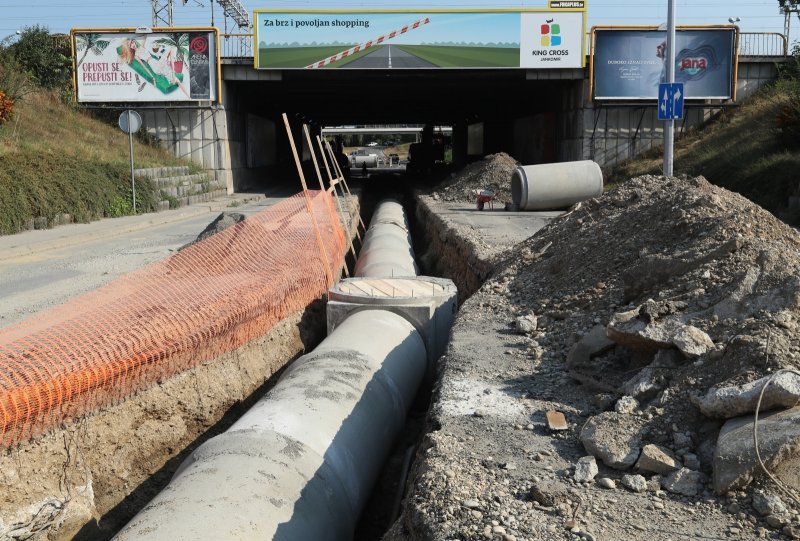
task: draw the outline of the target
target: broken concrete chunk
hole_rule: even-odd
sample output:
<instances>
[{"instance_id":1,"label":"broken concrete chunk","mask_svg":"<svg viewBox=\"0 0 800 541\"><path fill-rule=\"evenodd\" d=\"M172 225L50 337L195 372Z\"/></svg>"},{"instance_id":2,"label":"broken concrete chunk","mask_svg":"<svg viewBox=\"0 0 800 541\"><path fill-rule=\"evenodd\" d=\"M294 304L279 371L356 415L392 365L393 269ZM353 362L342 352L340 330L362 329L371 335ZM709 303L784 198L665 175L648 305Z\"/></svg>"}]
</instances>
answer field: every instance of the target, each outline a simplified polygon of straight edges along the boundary
<instances>
[{"instance_id":1,"label":"broken concrete chunk","mask_svg":"<svg viewBox=\"0 0 800 541\"><path fill-rule=\"evenodd\" d=\"M529 492L530 497L535 501L544 506L551 507L568 501L568 494L565 488L559 483L551 481L543 480L534 483Z\"/></svg>"},{"instance_id":2,"label":"broken concrete chunk","mask_svg":"<svg viewBox=\"0 0 800 541\"><path fill-rule=\"evenodd\" d=\"M515 322L517 330L522 334L528 334L534 332L537 328L538 324L538 320L535 314L532 313L527 315L518 317Z\"/></svg>"},{"instance_id":3,"label":"broken concrete chunk","mask_svg":"<svg viewBox=\"0 0 800 541\"><path fill-rule=\"evenodd\" d=\"M590 332L585 335L572 347L568 353L565 366L569 369L579 366L583 366L587 364L592 357L599 355L609 350L616 344L606 336L606 328L601 325L596 325Z\"/></svg>"},{"instance_id":4,"label":"broken concrete chunk","mask_svg":"<svg viewBox=\"0 0 800 541\"><path fill-rule=\"evenodd\" d=\"M592 481L599 472L595 457L593 456L587 456L580 458L576 464L574 477L577 482L584 483Z\"/></svg>"},{"instance_id":5,"label":"broken concrete chunk","mask_svg":"<svg viewBox=\"0 0 800 541\"><path fill-rule=\"evenodd\" d=\"M615 314L611 319L607 328L607 336L616 343L630 347L637 350L651 352L672 347L672 338L682 325L680 321L673 319L668 319L661 322L648 322L640 317L640 308Z\"/></svg>"},{"instance_id":6,"label":"broken concrete chunk","mask_svg":"<svg viewBox=\"0 0 800 541\"><path fill-rule=\"evenodd\" d=\"M632 414L637 410L639 406L639 402L634 398L630 396L623 396L616 402L615 407L615 412L623 414Z\"/></svg>"},{"instance_id":7,"label":"broken concrete chunk","mask_svg":"<svg viewBox=\"0 0 800 541\"><path fill-rule=\"evenodd\" d=\"M586 450L594 456L600 459L608 466L616 469L625 470L630 468L636 461L639 455L641 444L641 431L644 421L638 416L625 415L614 412L604 412L589 419L582 428L580 435L580 439Z\"/></svg>"},{"instance_id":8,"label":"broken concrete chunk","mask_svg":"<svg viewBox=\"0 0 800 541\"><path fill-rule=\"evenodd\" d=\"M616 489L616 482L612 479L607 477L603 477L598 480L597 484L602 488L611 490Z\"/></svg>"},{"instance_id":9,"label":"broken concrete chunk","mask_svg":"<svg viewBox=\"0 0 800 541\"><path fill-rule=\"evenodd\" d=\"M745 487L755 478L764 475L757 461L753 439L753 415L728 420L720 431L714 456L713 473L714 490L720 494ZM800 406L792 409L759 416L758 440L760 453L769 470L791 488L800 489L800 424Z\"/></svg>"},{"instance_id":10,"label":"broken concrete chunk","mask_svg":"<svg viewBox=\"0 0 800 541\"><path fill-rule=\"evenodd\" d=\"M756 407L761 390L768 378L764 378L741 386L717 388L713 386L703 397L695 398L694 402L703 414L709 417L726 418L738 417L744 414L754 412ZM784 373L776 375L762 397L761 411L765 411L779 407L792 407L800 401L800 377L791 373Z\"/></svg>"},{"instance_id":11,"label":"broken concrete chunk","mask_svg":"<svg viewBox=\"0 0 800 541\"><path fill-rule=\"evenodd\" d=\"M655 396L662 388L660 384L657 380L654 368L648 366L643 369L635 376L624 383L621 387L621 391L626 395L639 399L644 399Z\"/></svg>"},{"instance_id":12,"label":"broken concrete chunk","mask_svg":"<svg viewBox=\"0 0 800 541\"><path fill-rule=\"evenodd\" d=\"M697 327L691 326L684 326L677 331L672 340L673 343L678 349L682 353L688 358L696 358L701 356L714 349L714 344L709 335Z\"/></svg>"},{"instance_id":13,"label":"broken concrete chunk","mask_svg":"<svg viewBox=\"0 0 800 541\"><path fill-rule=\"evenodd\" d=\"M547 425L550 430L557 431L567 430L569 427L564 414L560 412L552 410L546 411L546 419Z\"/></svg>"},{"instance_id":14,"label":"broken concrete chunk","mask_svg":"<svg viewBox=\"0 0 800 541\"><path fill-rule=\"evenodd\" d=\"M703 491L703 485L705 481L705 476L700 472L694 471L687 468L683 468L673 472L667 476L662 481L662 487L671 492L686 496L695 496Z\"/></svg>"},{"instance_id":15,"label":"broken concrete chunk","mask_svg":"<svg viewBox=\"0 0 800 541\"><path fill-rule=\"evenodd\" d=\"M631 474L627 474L622 477L621 482L623 486L634 492L645 492L647 489L647 480L641 475Z\"/></svg>"},{"instance_id":16,"label":"broken concrete chunk","mask_svg":"<svg viewBox=\"0 0 800 541\"><path fill-rule=\"evenodd\" d=\"M759 512L762 516L775 515L784 515L789 511L779 496L771 494L754 493L752 499L752 503L755 510Z\"/></svg>"},{"instance_id":17,"label":"broken concrete chunk","mask_svg":"<svg viewBox=\"0 0 800 541\"><path fill-rule=\"evenodd\" d=\"M678 461L668 449L654 444L649 444L644 446L635 467L637 471L661 474L668 474L681 468Z\"/></svg>"}]
</instances>

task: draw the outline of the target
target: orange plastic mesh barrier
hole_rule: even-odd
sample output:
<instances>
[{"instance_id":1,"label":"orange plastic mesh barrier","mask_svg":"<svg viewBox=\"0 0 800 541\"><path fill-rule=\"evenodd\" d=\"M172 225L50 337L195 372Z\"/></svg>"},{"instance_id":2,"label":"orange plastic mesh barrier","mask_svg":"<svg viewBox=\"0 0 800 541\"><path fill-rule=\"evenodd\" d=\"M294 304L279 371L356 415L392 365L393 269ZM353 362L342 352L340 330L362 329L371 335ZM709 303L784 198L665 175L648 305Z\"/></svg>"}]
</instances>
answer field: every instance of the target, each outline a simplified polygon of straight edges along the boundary
<instances>
[{"instance_id":1,"label":"orange plastic mesh barrier","mask_svg":"<svg viewBox=\"0 0 800 541\"><path fill-rule=\"evenodd\" d=\"M308 206L302 194L269 208L201 242L69 302L0 331L0 445L9 446L55 426L64 421L118 401L180 371L238 347L269 330L274 324L323 295L329 286L327 275L337 275L343 264L345 239L329 193L311 190ZM323 261L320 236L329 261ZM309 205L321 234L316 234Z\"/></svg>"}]
</instances>

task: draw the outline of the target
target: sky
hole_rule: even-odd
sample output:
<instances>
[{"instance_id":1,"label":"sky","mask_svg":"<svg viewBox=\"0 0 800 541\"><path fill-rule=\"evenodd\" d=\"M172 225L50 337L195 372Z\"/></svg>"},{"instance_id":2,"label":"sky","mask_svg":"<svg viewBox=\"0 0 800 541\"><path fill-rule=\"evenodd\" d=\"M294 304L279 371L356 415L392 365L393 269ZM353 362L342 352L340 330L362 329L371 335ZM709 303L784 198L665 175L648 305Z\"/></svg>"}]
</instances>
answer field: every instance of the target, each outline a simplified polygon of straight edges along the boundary
<instances>
[{"instance_id":1,"label":"sky","mask_svg":"<svg viewBox=\"0 0 800 541\"><path fill-rule=\"evenodd\" d=\"M40 25L48 27L51 32L67 32L74 27L126 27L151 26L151 0L0 0L0 38L11 35L27 26ZM783 16L779 13L777 0L677 0L676 15L678 24L727 24L729 17L740 17L739 27L744 32L783 32ZM587 0L589 26L598 25L656 25L665 22L667 14L667 0ZM368 2L356 0L340 0L336 2L316 0L272 0L268 1L240 0L251 16L254 9L386 9L397 8L410 9L431 7L431 0L372 0ZM175 26L210 25L212 20L212 5L210 0L179 0L175 0L174 9ZM529 8L546 7L546 0L507 2L468 0L444 0L435 3L436 7L449 8ZM221 7L214 3L213 8L215 26L225 30ZM800 19L794 16L790 41L800 41ZM235 24L228 18L228 32L239 32Z\"/></svg>"}]
</instances>

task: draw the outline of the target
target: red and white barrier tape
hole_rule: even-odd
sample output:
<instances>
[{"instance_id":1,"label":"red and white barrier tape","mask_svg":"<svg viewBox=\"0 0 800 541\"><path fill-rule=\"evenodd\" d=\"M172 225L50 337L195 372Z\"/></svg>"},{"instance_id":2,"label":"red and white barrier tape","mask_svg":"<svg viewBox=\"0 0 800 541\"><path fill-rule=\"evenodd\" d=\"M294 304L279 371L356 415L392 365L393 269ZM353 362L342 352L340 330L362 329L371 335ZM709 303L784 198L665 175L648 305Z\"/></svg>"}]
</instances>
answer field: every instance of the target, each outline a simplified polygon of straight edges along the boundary
<instances>
[{"instance_id":1,"label":"red and white barrier tape","mask_svg":"<svg viewBox=\"0 0 800 541\"><path fill-rule=\"evenodd\" d=\"M375 39L353 47L349 49L306 66L307 69L320 68L345 58L360 51L365 50L373 46L381 44L385 41L429 23L431 19L427 18L415 22L412 24L404 26L400 29L381 36Z\"/></svg>"}]
</instances>

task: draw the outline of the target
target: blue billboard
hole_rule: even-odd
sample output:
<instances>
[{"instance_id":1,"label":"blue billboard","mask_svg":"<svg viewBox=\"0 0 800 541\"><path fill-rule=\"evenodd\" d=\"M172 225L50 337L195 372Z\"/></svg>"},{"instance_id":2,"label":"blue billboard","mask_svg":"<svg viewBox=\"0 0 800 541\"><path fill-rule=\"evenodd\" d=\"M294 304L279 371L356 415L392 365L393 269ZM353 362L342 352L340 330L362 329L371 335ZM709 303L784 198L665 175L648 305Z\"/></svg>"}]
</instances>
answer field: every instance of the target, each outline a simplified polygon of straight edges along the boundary
<instances>
[{"instance_id":1,"label":"blue billboard","mask_svg":"<svg viewBox=\"0 0 800 541\"><path fill-rule=\"evenodd\" d=\"M593 97L598 100L654 100L658 98L659 83L666 82L666 32L655 29L594 29L593 79ZM733 95L736 56L735 52L736 32L735 27L678 29L676 34L675 82L684 83L686 100L730 99Z\"/></svg>"}]
</instances>

